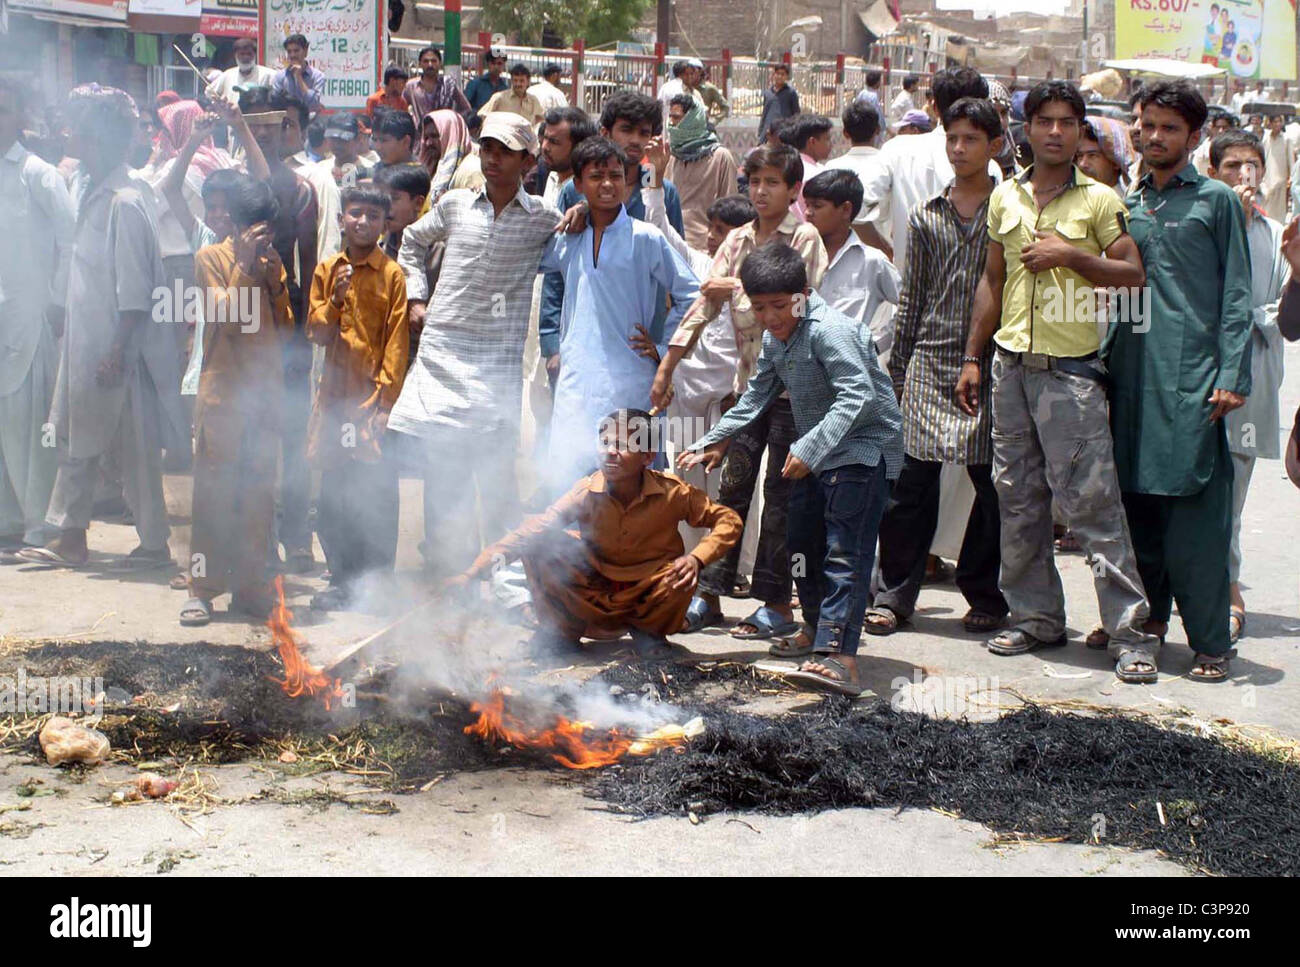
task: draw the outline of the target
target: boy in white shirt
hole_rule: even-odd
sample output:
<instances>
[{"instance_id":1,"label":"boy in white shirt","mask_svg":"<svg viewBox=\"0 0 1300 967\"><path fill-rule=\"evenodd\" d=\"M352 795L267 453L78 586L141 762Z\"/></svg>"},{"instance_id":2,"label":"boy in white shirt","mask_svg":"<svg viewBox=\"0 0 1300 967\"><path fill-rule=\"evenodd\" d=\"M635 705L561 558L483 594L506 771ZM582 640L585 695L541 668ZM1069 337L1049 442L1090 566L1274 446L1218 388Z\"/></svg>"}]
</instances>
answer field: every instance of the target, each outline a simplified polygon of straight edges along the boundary
<instances>
[{"instance_id":1,"label":"boy in white shirt","mask_svg":"<svg viewBox=\"0 0 1300 967\"><path fill-rule=\"evenodd\" d=\"M900 274L891 261L878 249L866 246L852 228L862 206L863 188L857 175L848 169L828 169L804 183L803 198L808 221L818 230L828 254L829 264L817 292L835 309L869 327L883 366L893 342L893 308L900 299Z\"/></svg>"}]
</instances>

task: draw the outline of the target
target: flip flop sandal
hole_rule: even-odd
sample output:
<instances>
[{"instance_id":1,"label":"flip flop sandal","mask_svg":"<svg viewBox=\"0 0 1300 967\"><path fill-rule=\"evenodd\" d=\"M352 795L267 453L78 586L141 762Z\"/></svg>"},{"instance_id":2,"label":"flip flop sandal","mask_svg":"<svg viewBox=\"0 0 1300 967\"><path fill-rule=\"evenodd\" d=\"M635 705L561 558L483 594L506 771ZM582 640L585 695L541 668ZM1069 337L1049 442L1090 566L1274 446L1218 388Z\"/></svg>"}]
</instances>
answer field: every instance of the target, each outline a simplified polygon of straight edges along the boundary
<instances>
[{"instance_id":1,"label":"flip flop sandal","mask_svg":"<svg viewBox=\"0 0 1300 967\"><path fill-rule=\"evenodd\" d=\"M1230 642L1235 645L1240 639L1244 633L1246 626L1246 612L1242 609L1232 608L1230 611L1229 626L1230 634Z\"/></svg>"},{"instance_id":2,"label":"flip flop sandal","mask_svg":"<svg viewBox=\"0 0 1300 967\"><path fill-rule=\"evenodd\" d=\"M834 655L823 654L813 659L818 663L823 665L838 673L838 677L800 669L785 673L787 679L806 684L817 690L853 697L859 697L864 689L848 680L848 670L843 660Z\"/></svg>"},{"instance_id":3,"label":"flip flop sandal","mask_svg":"<svg viewBox=\"0 0 1300 967\"><path fill-rule=\"evenodd\" d=\"M191 597L182 606L179 619L181 625L191 627L208 625L212 617L211 607L209 603L197 598Z\"/></svg>"},{"instance_id":4,"label":"flip flop sandal","mask_svg":"<svg viewBox=\"0 0 1300 967\"><path fill-rule=\"evenodd\" d=\"M169 580L169 588L180 591L188 590L189 584L189 577L183 573L178 573Z\"/></svg>"},{"instance_id":5,"label":"flip flop sandal","mask_svg":"<svg viewBox=\"0 0 1300 967\"><path fill-rule=\"evenodd\" d=\"M806 640L802 643L799 642L798 635L775 642L770 646L768 651L771 656L779 658L796 658L813 654L813 642L810 636L805 636Z\"/></svg>"},{"instance_id":6,"label":"flip flop sandal","mask_svg":"<svg viewBox=\"0 0 1300 967\"><path fill-rule=\"evenodd\" d=\"M877 636L885 636L895 632L901 623L898 617L890 608L883 606L868 608L864 615L863 629L869 634ZM870 621L873 617L883 619L883 623L877 623Z\"/></svg>"},{"instance_id":7,"label":"flip flop sandal","mask_svg":"<svg viewBox=\"0 0 1300 967\"><path fill-rule=\"evenodd\" d=\"M997 616L972 609L962 619L962 623L965 630L972 633L985 633L1001 629L1006 623L1006 616Z\"/></svg>"},{"instance_id":8,"label":"flip flop sandal","mask_svg":"<svg viewBox=\"0 0 1300 967\"><path fill-rule=\"evenodd\" d=\"M748 598L751 594L751 584L747 579L738 576L735 580L733 585L733 589L729 597L738 598Z\"/></svg>"},{"instance_id":9,"label":"flip flop sandal","mask_svg":"<svg viewBox=\"0 0 1300 967\"><path fill-rule=\"evenodd\" d=\"M1199 653L1195 654L1193 667L1188 674L1189 678L1205 682L1223 682L1229 677L1229 667L1231 658L1235 656L1235 650L1222 655L1214 656Z\"/></svg>"},{"instance_id":10,"label":"flip flop sandal","mask_svg":"<svg viewBox=\"0 0 1300 967\"><path fill-rule=\"evenodd\" d=\"M20 555L23 548L8 548L0 551L0 565L18 565L30 562L24 560Z\"/></svg>"},{"instance_id":11,"label":"flip flop sandal","mask_svg":"<svg viewBox=\"0 0 1300 967\"><path fill-rule=\"evenodd\" d=\"M688 607L683 627L681 633L688 634L697 632L709 627L721 626L726 619L720 609L710 610L708 605L701 597L694 597Z\"/></svg>"},{"instance_id":12,"label":"flip flop sandal","mask_svg":"<svg viewBox=\"0 0 1300 967\"><path fill-rule=\"evenodd\" d=\"M1129 650L1122 652L1116 662L1115 673L1118 680L1128 684L1155 684L1158 680L1158 670L1154 658L1143 652ZM1139 665L1149 666L1144 670L1137 669Z\"/></svg>"},{"instance_id":13,"label":"flip flop sandal","mask_svg":"<svg viewBox=\"0 0 1300 967\"><path fill-rule=\"evenodd\" d=\"M1003 656L1010 656L1028 653L1041 648L1061 646L1067 644L1067 636L1063 632L1057 639L1051 640L1041 639L1019 628L1014 628L988 640L986 644L990 653Z\"/></svg>"},{"instance_id":14,"label":"flip flop sandal","mask_svg":"<svg viewBox=\"0 0 1300 967\"><path fill-rule=\"evenodd\" d=\"M756 630L751 632L731 631L732 637L742 640L773 638L783 638L796 633L800 630L800 624L792 619L787 620L778 612L763 605L740 623L753 626Z\"/></svg>"},{"instance_id":15,"label":"flip flop sandal","mask_svg":"<svg viewBox=\"0 0 1300 967\"><path fill-rule=\"evenodd\" d=\"M29 547L19 551L17 555L21 563L31 563L54 567L59 567L71 569L78 569L86 566L86 561L77 562L64 558L55 551L46 547Z\"/></svg>"}]
</instances>

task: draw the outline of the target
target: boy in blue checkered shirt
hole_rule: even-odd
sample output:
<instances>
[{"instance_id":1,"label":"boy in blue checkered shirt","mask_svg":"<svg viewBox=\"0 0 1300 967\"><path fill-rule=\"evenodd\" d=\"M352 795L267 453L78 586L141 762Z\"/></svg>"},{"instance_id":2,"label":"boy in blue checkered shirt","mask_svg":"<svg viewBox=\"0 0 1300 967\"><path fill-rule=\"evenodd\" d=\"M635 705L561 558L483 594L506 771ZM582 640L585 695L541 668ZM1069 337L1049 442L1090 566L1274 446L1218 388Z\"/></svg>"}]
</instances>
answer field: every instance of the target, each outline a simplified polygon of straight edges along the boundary
<instances>
[{"instance_id":1,"label":"boy in blue checkered shirt","mask_svg":"<svg viewBox=\"0 0 1300 967\"><path fill-rule=\"evenodd\" d=\"M741 282L764 332L757 368L739 402L699 441L677 460L681 470L703 463L707 472L720 463L729 439L745 427L784 391L789 394L798 435L781 473L796 482L790 500L788 542L803 613L803 629L792 639L774 645L771 652L780 657L812 656L788 677L818 688L852 696L862 693L855 658L869 596L877 532L892 480L897 478L902 462L901 416L889 378L880 365L869 331L809 290L803 258L790 246L774 241L753 252L740 267Z\"/></svg>"}]
</instances>

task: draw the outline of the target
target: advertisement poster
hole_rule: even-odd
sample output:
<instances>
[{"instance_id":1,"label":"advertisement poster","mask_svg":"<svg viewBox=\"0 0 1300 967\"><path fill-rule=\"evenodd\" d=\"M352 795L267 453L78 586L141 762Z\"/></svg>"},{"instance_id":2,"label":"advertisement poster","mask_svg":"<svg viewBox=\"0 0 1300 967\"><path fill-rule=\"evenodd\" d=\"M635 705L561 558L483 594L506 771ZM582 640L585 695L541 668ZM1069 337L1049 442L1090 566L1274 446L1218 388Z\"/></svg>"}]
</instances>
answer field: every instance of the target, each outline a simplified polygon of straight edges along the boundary
<instances>
[{"instance_id":1,"label":"advertisement poster","mask_svg":"<svg viewBox=\"0 0 1300 967\"><path fill-rule=\"evenodd\" d=\"M1165 57L1189 62L1213 64L1226 70L1231 77L1242 79L1296 79L1296 0L1116 0L1116 58Z\"/></svg>"},{"instance_id":2,"label":"advertisement poster","mask_svg":"<svg viewBox=\"0 0 1300 967\"><path fill-rule=\"evenodd\" d=\"M309 45L308 60L313 67L322 71L326 79L322 103L327 110L363 108L367 97L380 86L383 66L382 51L385 4L378 0L262 0L262 63L278 68L284 66L283 40L294 33L305 35Z\"/></svg>"}]
</instances>

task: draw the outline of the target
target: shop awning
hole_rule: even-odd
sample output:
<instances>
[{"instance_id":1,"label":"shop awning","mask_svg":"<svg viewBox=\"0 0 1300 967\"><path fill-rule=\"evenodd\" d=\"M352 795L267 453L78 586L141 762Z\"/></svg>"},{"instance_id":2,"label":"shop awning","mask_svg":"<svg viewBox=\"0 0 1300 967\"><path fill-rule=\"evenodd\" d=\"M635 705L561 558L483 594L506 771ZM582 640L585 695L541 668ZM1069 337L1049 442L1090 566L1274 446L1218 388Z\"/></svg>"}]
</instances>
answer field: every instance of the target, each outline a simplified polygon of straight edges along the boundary
<instances>
[{"instance_id":1,"label":"shop awning","mask_svg":"<svg viewBox=\"0 0 1300 967\"><path fill-rule=\"evenodd\" d=\"M110 28L125 28L127 24L127 0L9 0L8 7L10 11L29 14L39 19L79 26Z\"/></svg>"}]
</instances>

